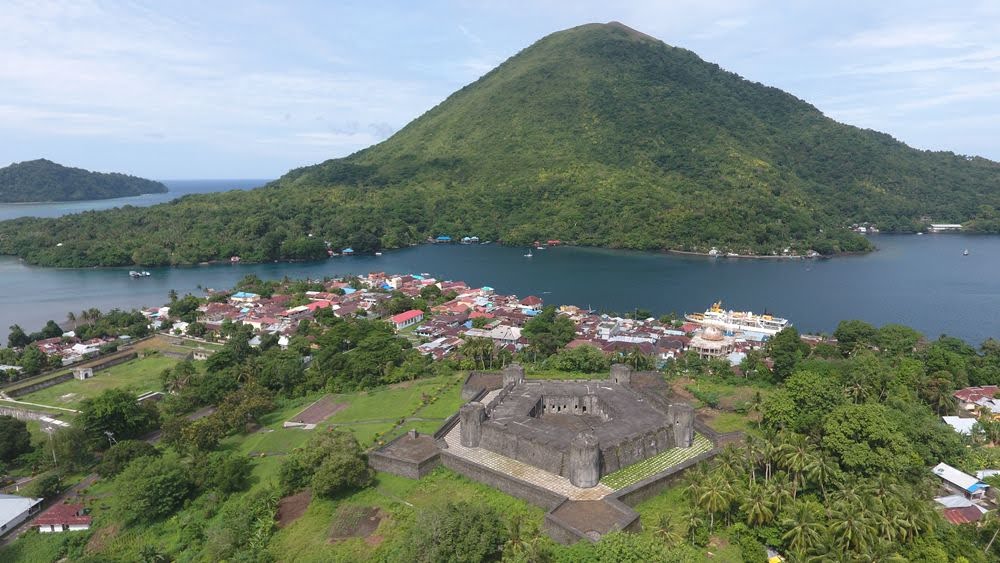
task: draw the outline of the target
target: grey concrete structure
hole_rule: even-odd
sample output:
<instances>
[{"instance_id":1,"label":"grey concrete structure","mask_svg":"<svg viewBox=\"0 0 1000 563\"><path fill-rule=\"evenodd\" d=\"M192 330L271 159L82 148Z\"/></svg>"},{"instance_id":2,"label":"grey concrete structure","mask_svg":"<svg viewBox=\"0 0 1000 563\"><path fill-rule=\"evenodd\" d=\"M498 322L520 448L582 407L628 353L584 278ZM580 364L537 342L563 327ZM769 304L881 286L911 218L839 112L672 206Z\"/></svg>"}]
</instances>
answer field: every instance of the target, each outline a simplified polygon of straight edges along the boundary
<instances>
[{"instance_id":1,"label":"grey concrete structure","mask_svg":"<svg viewBox=\"0 0 1000 563\"><path fill-rule=\"evenodd\" d=\"M571 460L571 444L580 432L592 433L597 442L599 475L597 479L583 479L596 482L600 477L674 447L691 447L693 410L685 404L668 405L665 413L659 402L647 399L644 392L609 380L565 381L542 381L528 380L503 389L487 407L485 420L472 422L479 425L480 446L508 457L574 480L573 471L579 468ZM616 372L620 381L631 379L629 369L620 369Z\"/></svg>"},{"instance_id":2,"label":"grey concrete structure","mask_svg":"<svg viewBox=\"0 0 1000 563\"><path fill-rule=\"evenodd\" d=\"M523 368L515 363L500 372L472 372L466 380L461 396L468 402L431 437L408 434L370 454L369 462L375 469L418 478L439 464L546 509L544 528L558 542L595 541L612 530L639 531L639 515L629 506L657 493L685 469L718 453L716 447L676 464L627 487L617 490L600 481L604 476L673 448L692 448L695 442L695 430L716 445L715 433L696 420L694 410L689 404L670 401L670 392L660 373L634 372L625 365L615 365L607 378L591 380L525 380Z\"/></svg>"},{"instance_id":3,"label":"grey concrete structure","mask_svg":"<svg viewBox=\"0 0 1000 563\"><path fill-rule=\"evenodd\" d=\"M519 364L515 363L508 366L503 370L502 383L504 387L512 386L521 383L524 379L524 368Z\"/></svg>"},{"instance_id":4,"label":"grey concrete structure","mask_svg":"<svg viewBox=\"0 0 1000 563\"><path fill-rule=\"evenodd\" d=\"M482 435L482 426L483 422L486 418L485 407L482 403L476 402L471 402L462 406L460 410L460 420L461 444L466 447L479 447Z\"/></svg>"},{"instance_id":5,"label":"grey concrete structure","mask_svg":"<svg viewBox=\"0 0 1000 563\"><path fill-rule=\"evenodd\" d=\"M600 479L601 474L600 451L598 439L592 431L581 431L570 444L568 478L573 485L583 488L595 487Z\"/></svg>"},{"instance_id":6,"label":"grey concrete structure","mask_svg":"<svg viewBox=\"0 0 1000 563\"><path fill-rule=\"evenodd\" d=\"M610 382L623 385L630 385L632 368L623 364L615 364L611 366L610 375Z\"/></svg>"}]
</instances>

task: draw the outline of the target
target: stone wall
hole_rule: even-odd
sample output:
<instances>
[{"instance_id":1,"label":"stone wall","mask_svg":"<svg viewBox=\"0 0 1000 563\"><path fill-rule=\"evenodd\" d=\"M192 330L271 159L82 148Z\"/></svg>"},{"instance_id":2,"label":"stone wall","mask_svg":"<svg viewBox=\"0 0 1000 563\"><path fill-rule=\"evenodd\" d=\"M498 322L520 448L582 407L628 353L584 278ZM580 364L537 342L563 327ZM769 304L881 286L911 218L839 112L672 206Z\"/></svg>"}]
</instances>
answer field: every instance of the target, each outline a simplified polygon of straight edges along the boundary
<instances>
[{"instance_id":1,"label":"stone wall","mask_svg":"<svg viewBox=\"0 0 1000 563\"><path fill-rule=\"evenodd\" d=\"M413 479L419 479L428 474L440 464L440 456L435 456L418 463L388 456L376 451L368 454L368 462L369 466L378 471L385 472Z\"/></svg>"},{"instance_id":2,"label":"stone wall","mask_svg":"<svg viewBox=\"0 0 1000 563\"><path fill-rule=\"evenodd\" d=\"M45 416L54 417L56 415L51 415L46 413L10 407L0 407L0 415L10 416L16 419L26 421L38 420Z\"/></svg>"},{"instance_id":3,"label":"stone wall","mask_svg":"<svg viewBox=\"0 0 1000 563\"><path fill-rule=\"evenodd\" d=\"M70 372L52 378L7 392L7 395L13 398L17 398L67 381L73 379L73 374Z\"/></svg>"},{"instance_id":4,"label":"stone wall","mask_svg":"<svg viewBox=\"0 0 1000 563\"><path fill-rule=\"evenodd\" d=\"M551 510L564 501L565 497L538 486L515 479L507 475L473 463L452 454L445 450L440 453L441 462L444 466L471 479L488 485L547 510Z\"/></svg>"},{"instance_id":5,"label":"stone wall","mask_svg":"<svg viewBox=\"0 0 1000 563\"><path fill-rule=\"evenodd\" d=\"M497 423L488 420L482 427L482 433L480 447L545 470L558 475L568 476L564 473L564 457L566 444L559 443L555 437L552 443L538 442L508 431Z\"/></svg>"},{"instance_id":6,"label":"stone wall","mask_svg":"<svg viewBox=\"0 0 1000 563\"><path fill-rule=\"evenodd\" d=\"M9 391L7 394L11 397L15 398L35 392L58 384L73 379L73 373L69 372L28 386ZM132 352L124 355L114 357L99 363L90 364L86 367L95 372L138 358L136 352Z\"/></svg>"}]
</instances>

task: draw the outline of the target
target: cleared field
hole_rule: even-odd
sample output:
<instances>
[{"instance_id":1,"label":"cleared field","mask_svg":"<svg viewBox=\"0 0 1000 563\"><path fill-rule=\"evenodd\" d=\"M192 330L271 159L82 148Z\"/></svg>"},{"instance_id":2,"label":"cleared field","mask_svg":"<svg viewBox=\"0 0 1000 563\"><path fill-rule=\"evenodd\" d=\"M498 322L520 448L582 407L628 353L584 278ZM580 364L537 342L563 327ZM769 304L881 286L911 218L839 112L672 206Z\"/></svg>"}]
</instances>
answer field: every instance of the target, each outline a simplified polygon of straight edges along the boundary
<instances>
[{"instance_id":1,"label":"cleared field","mask_svg":"<svg viewBox=\"0 0 1000 563\"><path fill-rule=\"evenodd\" d=\"M177 364L179 360L159 355L152 355L96 372L93 378L81 381L74 379L19 397L23 401L69 408L78 408L84 399L93 397L108 389L121 388L138 394L161 389L160 375L163 370Z\"/></svg>"},{"instance_id":2,"label":"cleared field","mask_svg":"<svg viewBox=\"0 0 1000 563\"><path fill-rule=\"evenodd\" d=\"M282 455L305 444L314 433L333 427L353 433L363 447L372 446L377 439L388 440L412 428L429 433L434 431L445 418L457 410L460 405L460 375L429 378L376 390L330 396L332 402L348 405L329 418L319 423L314 430L282 427L284 422L324 395L315 394L282 402L278 409L264 417L262 429L250 435L230 437L224 443L241 452L251 454ZM398 424L401 419L408 419L402 425ZM425 398L431 401L424 405Z\"/></svg>"}]
</instances>

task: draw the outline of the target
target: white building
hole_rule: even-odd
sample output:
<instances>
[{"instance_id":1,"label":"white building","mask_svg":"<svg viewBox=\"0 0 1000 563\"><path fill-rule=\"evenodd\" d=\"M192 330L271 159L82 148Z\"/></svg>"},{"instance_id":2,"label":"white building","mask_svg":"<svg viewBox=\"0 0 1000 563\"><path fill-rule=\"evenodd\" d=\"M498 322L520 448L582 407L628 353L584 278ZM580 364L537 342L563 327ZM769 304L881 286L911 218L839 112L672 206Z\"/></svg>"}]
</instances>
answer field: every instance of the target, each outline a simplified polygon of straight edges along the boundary
<instances>
[{"instance_id":1,"label":"white building","mask_svg":"<svg viewBox=\"0 0 1000 563\"><path fill-rule=\"evenodd\" d=\"M0 535L5 534L23 522L29 517L38 512L43 499L28 498L15 495L0 494Z\"/></svg>"}]
</instances>

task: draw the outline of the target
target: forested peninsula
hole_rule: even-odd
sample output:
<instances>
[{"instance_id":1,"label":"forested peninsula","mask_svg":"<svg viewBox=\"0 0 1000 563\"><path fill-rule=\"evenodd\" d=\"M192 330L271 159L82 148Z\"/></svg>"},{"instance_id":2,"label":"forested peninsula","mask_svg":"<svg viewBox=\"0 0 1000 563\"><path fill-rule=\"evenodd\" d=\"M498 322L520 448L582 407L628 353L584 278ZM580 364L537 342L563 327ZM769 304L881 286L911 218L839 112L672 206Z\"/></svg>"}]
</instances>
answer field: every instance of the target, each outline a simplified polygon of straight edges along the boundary
<instances>
[{"instance_id":1,"label":"forested peninsula","mask_svg":"<svg viewBox=\"0 0 1000 563\"><path fill-rule=\"evenodd\" d=\"M52 202L106 199L167 192L167 187L162 183L119 173L101 173L88 171L83 169L67 167L45 159L38 159L12 164L4 168L0 168L0 203Z\"/></svg>"},{"instance_id":2,"label":"forested peninsula","mask_svg":"<svg viewBox=\"0 0 1000 563\"><path fill-rule=\"evenodd\" d=\"M875 223L882 232L914 232L930 221L966 224L968 230L1000 231L1000 164L982 158L913 149L886 134L837 123L806 102L780 90L744 79L683 49L676 48L617 23L585 25L549 35L455 93L385 141L344 158L294 170L266 187L252 191L190 196L149 208L127 208L48 219L21 219L0 224L0 253L20 256L30 263L54 266L97 266L186 264L242 257L243 262L321 258L346 246L362 253L419 243L437 235L472 236L513 244L552 239L583 245L647 250L718 251L749 255L817 252L824 255L871 250L870 242L847 228L854 223Z\"/></svg>"}]
</instances>

